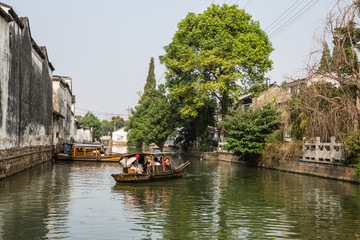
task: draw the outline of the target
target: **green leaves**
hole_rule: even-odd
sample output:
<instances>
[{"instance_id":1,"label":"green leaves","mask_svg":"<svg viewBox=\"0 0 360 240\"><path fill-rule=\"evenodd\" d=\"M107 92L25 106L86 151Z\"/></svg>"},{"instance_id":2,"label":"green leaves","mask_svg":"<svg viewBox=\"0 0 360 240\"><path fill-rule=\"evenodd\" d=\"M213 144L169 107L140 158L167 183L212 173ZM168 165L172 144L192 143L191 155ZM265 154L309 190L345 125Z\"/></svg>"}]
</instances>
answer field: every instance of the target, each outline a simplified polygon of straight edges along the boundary
<instances>
[{"instance_id":1,"label":"green leaves","mask_svg":"<svg viewBox=\"0 0 360 240\"><path fill-rule=\"evenodd\" d=\"M165 87L161 84L158 89L154 88L147 89L143 96L140 100L138 104L133 111L126 129L130 130L128 136L128 145L137 145L141 143L149 144L151 143L155 143L159 145L162 145L172 131L172 128L170 128L170 119L169 104L167 98L165 94Z\"/></svg>"},{"instance_id":2,"label":"green leaves","mask_svg":"<svg viewBox=\"0 0 360 240\"><path fill-rule=\"evenodd\" d=\"M93 142L95 139L99 139L102 135L101 127L101 123L98 117L97 117L92 113L88 111L85 115L85 116L80 119L79 118L79 123L84 126L93 128Z\"/></svg>"},{"instance_id":3,"label":"green leaves","mask_svg":"<svg viewBox=\"0 0 360 240\"><path fill-rule=\"evenodd\" d=\"M245 112L241 111L240 112L232 111L224 120L221 124L228 130L228 137L225 138L226 142L225 149L229 150L235 153L235 154L244 158L257 158L262 152L268 135L280 127L279 126L280 112L275 109L272 103L270 103L261 108L254 109L250 108Z\"/></svg>"},{"instance_id":4,"label":"green leaves","mask_svg":"<svg viewBox=\"0 0 360 240\"><path fill-rule=\"evenodd\" d=\"M239 9L235 5L229 6L225 4L223 6L213 5L201 14L189 13L178 25L178 29L169 45L164 48L167 53L159 58L166 66L168 71L167 78L167 85L173 98L185 102L180 111L183 117L197 116L199 110L207 99L217 99L223 117L240 92L244 93L261 91L265 87L264 73L271 69L272 63L269 56L273 49L265 32L261 30L258 23L252 20L250 15Z\"/></svg>"}]
</instances>

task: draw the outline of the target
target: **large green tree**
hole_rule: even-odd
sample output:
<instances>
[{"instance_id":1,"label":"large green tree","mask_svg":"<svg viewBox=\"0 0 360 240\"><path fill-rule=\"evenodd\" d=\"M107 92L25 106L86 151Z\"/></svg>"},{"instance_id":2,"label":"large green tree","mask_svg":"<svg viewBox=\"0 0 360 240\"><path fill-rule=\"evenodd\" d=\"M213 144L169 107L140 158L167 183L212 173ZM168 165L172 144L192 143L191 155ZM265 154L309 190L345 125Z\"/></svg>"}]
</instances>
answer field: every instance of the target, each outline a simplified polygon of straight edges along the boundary
<instances>
[{"instance_id":1,"label":"large green tree","mask_svg":"<svg viewBox=\"0 0 360 240\"><path fill-rule=\"evenodd\" d=\"M137 145L143 143L148 144L155 143L162 146L172 131L170 125L171 117L170 119L169 105L168 100L165 94L165 89L164 85L159 85L158 89L155 88L147 89L143 96L139 101L138 105L131 111L131 115L129 121L127 125L127 130L129 130L128 137L128 145Z\"/></svg>"},{"instance_id":2,"label":"large green tree","mask_svg":"<svg viewBox=\"0 0 360 240\"><path fill-rule=\"evenodd\" d=\"M96 138L97 140L102 136L101 123L101 122L99 118L89 111L85 114L85 116L79 119L79 123L84 126L88 127L92 127L93 131L93 142Z\"/></svg>"},{"instance_id":3,"label":"large green tree","mask_svg":"<svg viewBox=\"0 0 360 240\"><path fill-rule=\"evenodd\" d=\"M165 85L159 85L157 89L154 71L154 59L151 57L147 79L144 88L144 92L137 105L134 109L131 110L131 115L126 128L129 131L128 136L128 145L138 145L143 143L148 144L155 143L158 145L162 146L169 135L173 131L171 125L172 122L170 116L170 105L166 93Z\"/></svg>"},{"instance_id":4,"label":"large green tree","mask_svg":"<svg viewBox=\"0 0 360 240\"><path fill-rule=\"evenodd\" d=\"M167 85L173 99L185 103L179 110L183 117L198 116L198 111L211 99L218 101L221 114L225 116L229 107L237 98L240 93L258 92L266 88L266 82L263 75L271 69L272 63L269 56L273 49L266 33L262 30L257 22L252 20L250 15L243 10L238 9L236 5L229 6L225 4L221 6L212 4L207 10L200 14L190 13L178 24L178 29L169 45L165 47L166 53L160 57L161 62L165 64L167 69Z\"/></svg>"}]
</instances>

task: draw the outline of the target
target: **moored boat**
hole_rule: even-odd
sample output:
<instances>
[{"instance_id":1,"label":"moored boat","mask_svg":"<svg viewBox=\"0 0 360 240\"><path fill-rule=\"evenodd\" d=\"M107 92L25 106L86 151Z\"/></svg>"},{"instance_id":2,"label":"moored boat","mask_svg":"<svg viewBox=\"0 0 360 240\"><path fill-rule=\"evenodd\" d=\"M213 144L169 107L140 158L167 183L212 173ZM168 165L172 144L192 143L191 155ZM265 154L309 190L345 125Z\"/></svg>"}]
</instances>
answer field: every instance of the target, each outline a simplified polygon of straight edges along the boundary
<instances>
[{"instance_id":1,"label":"moored boat","mask_svg":"<svg viewBox=\"0 0 360 240\"><path fill-rule=\"evenodd\" d=\"M120 183L129 182L142 182L160 180L165 179L176 178L184 176L186 169L190 164L189 160L179 166L174 166L171 157L171 153L167 152L161 152L159 153L150 153L130 154L124 155L123 159L120 162L122 166L122 173L116 174L112 174L112 176L116 182Z\"/></svg>"},{"instance_id":2,"label":"moored boat","mask_svg":"<svg viewBox=\"0 0 360 240\"><path fill-rule=\"evenodd\" d=\"M70 145L70 150L66 153L58 153L56 156L58 160L82 161L88 161L109 162L117 162L121 159L124 154L118 153L105 153L104 145L100 144L77 144L79 143Z\"/></svg>"}]
</instances>

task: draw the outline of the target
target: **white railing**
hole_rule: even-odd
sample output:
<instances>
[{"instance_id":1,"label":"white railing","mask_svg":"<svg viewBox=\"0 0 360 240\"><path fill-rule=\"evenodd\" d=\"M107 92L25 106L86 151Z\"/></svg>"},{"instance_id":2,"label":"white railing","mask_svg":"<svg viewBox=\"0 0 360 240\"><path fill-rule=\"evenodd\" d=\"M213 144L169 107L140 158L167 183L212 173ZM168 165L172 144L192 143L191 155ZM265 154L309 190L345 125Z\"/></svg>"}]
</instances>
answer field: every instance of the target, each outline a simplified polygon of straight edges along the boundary
<instances>
[{"instance_id":1,"label":"white railing","mask_svg":"<svg viewBox=\"0 0 360 240\"><path fill-rule=\"evenodd\" d=\"M316 137L316 141L312 143L308 142L305 141L305 137L303 140L303 144L302 148L303 154L301 160L313 161L320 162L330 162L328 163L340 162L342 161L341 144L342 143L337 143L335 142L336 138L335 137L331 137L331 142L329 143L321 143L320 141L320 137Z\"/></svg>"}]
</instances>

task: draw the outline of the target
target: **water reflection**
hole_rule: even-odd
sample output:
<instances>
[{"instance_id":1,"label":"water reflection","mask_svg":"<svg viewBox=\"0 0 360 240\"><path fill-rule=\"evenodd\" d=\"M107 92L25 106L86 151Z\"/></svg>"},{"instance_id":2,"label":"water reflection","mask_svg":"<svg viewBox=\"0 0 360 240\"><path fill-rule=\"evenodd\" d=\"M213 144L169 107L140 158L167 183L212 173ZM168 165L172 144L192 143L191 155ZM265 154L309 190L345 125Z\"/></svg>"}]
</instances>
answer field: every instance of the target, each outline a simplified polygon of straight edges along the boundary
<instances>
[{"instance_id":1,"label":"water reflection","mask_svg":"<svg viewBox=\"0 0 360 240\"><path fill-rule=\"evenodd\" d=\"M116 184L110 174L119 172L119 163L73 162L49 162L18 174L0 182L0 239L159 239L307 239L320 238L357 239L360 235L360 203L359 186L351 183L301 175L248 167L231 163L202 161L198 159L189 159L191 163L187 175L183 178L166 181L136 184ZM173 158L179 163L188 159Z\"/></svg>"}]
</instances>

